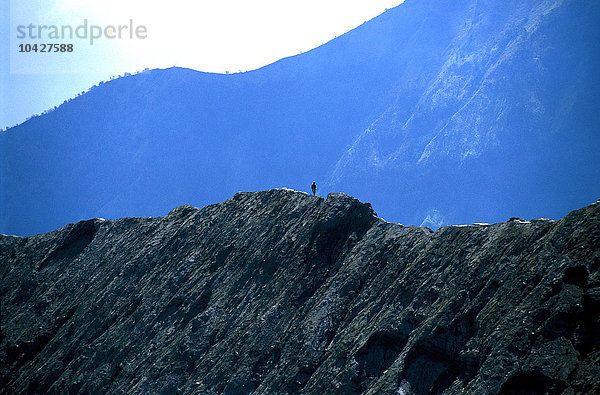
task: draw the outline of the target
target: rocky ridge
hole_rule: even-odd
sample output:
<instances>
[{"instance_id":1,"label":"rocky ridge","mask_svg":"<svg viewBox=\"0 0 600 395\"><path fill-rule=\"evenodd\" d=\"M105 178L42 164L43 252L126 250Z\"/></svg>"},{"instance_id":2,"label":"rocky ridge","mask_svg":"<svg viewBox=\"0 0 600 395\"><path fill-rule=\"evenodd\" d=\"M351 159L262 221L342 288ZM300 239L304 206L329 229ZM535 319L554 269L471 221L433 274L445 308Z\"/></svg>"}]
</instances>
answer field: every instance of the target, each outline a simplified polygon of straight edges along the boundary
<instances>
[{"instance_id":1,"label":"rocky ridge","mask_svg":"<svg viewBox=\"0 0 600 395\"><path fill-rule=\"evenodd\" d=\"M185 204L160 218L91 219L46 234L27 237L0 236L1 288L0 393L258 393L563 393L599 393L600 376L600 202L575 211L558 221L512 219L504 223L443 227L437 231L387 222L377 217L371 206L344 194L331 194L325 199L285 189L239 193L227 201L199 209Z\"/></svg>"}]
</instances>

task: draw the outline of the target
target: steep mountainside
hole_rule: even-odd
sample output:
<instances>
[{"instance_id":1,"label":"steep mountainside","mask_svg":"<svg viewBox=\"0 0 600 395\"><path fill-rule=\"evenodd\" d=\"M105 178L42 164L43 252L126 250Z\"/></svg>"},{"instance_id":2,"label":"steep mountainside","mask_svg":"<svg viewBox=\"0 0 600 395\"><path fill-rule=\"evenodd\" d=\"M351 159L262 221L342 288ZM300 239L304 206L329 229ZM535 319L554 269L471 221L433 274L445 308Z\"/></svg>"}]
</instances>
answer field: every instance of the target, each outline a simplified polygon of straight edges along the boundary
<instances>
[{"instance_id":1,"label":"steep mountainside","mask_svg":"<svg viewBox=\"0 0 600 395\"><path fill-rule=\"evenodd\" d=\"M240 190L258 190L281 186L304 189L315 179L323 192L343 191L376 204L383 218L412 225L501 221L511 216L558 218L598 197L600 174L596 153L600 152L600 92L600 2L572 0L470 0L464 1L408 0L401 5L317 49L252 72L232 75L216 75L180 69L157 70L108 82L50 112L0 134L0 233L25 235L48 231L83 218L162 215L184 202L201 206L223 200Z\"/></svg>"},{"instance_id":2,"label":"steep mountainside","mask_svg":"<svg viewBox=\"0 0 600 395\"><path fill-rule=\"evenodd\" d=\"M333 189L342 189L358 196L373 197L373 203L387 202L385 215L418 225L426 212L431 215L429 224L435 225L435 213L443 223L470 223L488 219L503 220L511 215L527 217L560 216L594 198L600 193L600 166L597 158L600 151L600 114L594 110L600 103L600 79L597 71L600 67L600 2L560 1L488 1L462 2L461 22L427 80L418 91L418 97L412 103L405 99L405 89L358 138L337 164L332 177Z\"/></svg>"},{"instance_id":3,"label":"steep mountainside","mask_svg":"<svg viewBox=\"0 0 600 395\"><path fill-rule=\"evenodd\" d=\"M72 224L51 233L25 238L0 235L1 289L0 392L107 393L275 393L460 393L600 393L600 202L573 212L560 221L512 219L506 223L443 227L435 233L426 228L406 227L377 218L370 206L343 194L330 194L327 199L282 189L255 193L239 193L227 201L200 209L183 205L162 218L128 218L111 221L96 219Z\"/></svg>"}]
</instances>

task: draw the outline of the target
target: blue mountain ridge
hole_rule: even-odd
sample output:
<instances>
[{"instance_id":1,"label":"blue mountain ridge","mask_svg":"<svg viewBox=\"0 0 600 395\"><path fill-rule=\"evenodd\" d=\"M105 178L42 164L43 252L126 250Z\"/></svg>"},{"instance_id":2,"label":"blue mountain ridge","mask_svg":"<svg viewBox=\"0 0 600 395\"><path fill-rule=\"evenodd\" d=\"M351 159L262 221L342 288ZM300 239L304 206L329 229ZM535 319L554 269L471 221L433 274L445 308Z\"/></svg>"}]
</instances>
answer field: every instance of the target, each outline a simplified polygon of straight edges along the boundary
<instances>
[{"instance_id":1,"label":"blue mountain ridge","mask_svg":"<svg viewBox=\"0 0 600 395\"><path fill-rule=\"evenodd\" d=\"M227 75L213 74L178 68L151 71L109 81L43 115L31 119L0 134L0 233L26 235L49 231L70 222L93 217L158 216L183 203L200 206L225 200L239 190L260 190L283 186L307 191L315 179L321 194L340 190L372 203L380 216L390 221L435 227L451 223L498 222L512 216L556 218L598 199L600 190L599 133L600 3L575 1L457 1L410 0L321 47L250 72Z\"/></svg>"}]
</instances>

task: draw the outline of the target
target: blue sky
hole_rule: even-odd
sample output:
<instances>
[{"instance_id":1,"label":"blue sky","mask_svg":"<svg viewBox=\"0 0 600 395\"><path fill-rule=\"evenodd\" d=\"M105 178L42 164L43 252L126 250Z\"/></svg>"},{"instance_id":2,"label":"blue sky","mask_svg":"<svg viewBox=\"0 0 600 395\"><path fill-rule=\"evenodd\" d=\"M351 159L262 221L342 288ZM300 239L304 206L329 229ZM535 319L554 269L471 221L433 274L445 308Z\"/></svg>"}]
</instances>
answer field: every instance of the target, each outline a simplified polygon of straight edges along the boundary
<instances>
[{"instance_id":1,"label":"blue sky","mask_svg":"<svg viewBox=\"0 0 600 395\"><path fill-rule=\"evenodd\" d=\"M1 2L2 36L11 38L2 42L3 59L0 89L0 128L20 123L27 117L52 107L97 83L115 76L150 68L177 66L218 73L252 70L286 57L310 50L359 25L390 8L400 4L403 0L328 0L283 1L279 0L255 0L201 1L171 0L167 3L141 0L105 0L98 2L75 0L12 0ZM84 21L102 31L103 36L90 45L89 38L81 39L49 40L47 28L43 28L45 41L55 43L74 43L74 51L69 54L18 53L19 44L42 44L44 39L18 37L19 26L26 31L29 25L37 26L69 26L74 29L83 25ZM124 36L120 39L108 39L103 35L109 30L131 23L135 26L143 26L147 33L143 39Z\"/></svg>"}]
</instances>

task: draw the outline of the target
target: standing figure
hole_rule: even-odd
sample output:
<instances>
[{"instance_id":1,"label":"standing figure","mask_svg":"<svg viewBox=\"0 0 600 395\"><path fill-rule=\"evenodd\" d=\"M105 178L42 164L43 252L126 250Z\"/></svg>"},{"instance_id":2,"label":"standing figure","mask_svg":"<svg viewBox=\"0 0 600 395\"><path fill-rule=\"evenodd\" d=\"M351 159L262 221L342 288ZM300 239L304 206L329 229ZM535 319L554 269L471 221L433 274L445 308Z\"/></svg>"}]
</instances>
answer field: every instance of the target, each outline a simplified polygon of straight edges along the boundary
<instances>
[{"instance_id":1,"label":"standing figure","mask_svg":"<svg viewBox=\"0 0 600 395\"><path fill-rule=\"evenodd\" d=\"M316 184L314 181L311 186L311 188L314 196L316 193L316 188L317 190Z\"/></svg>"}]
</instances>

